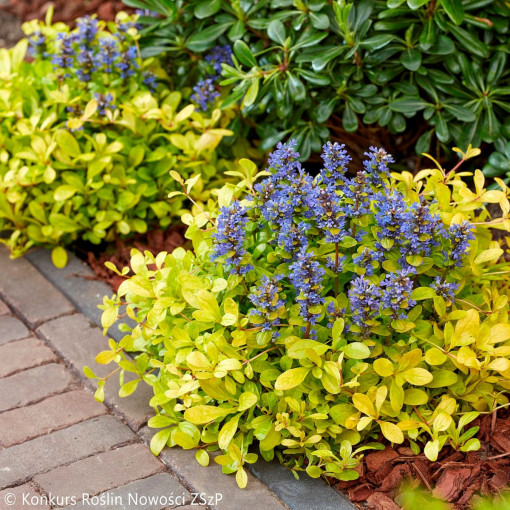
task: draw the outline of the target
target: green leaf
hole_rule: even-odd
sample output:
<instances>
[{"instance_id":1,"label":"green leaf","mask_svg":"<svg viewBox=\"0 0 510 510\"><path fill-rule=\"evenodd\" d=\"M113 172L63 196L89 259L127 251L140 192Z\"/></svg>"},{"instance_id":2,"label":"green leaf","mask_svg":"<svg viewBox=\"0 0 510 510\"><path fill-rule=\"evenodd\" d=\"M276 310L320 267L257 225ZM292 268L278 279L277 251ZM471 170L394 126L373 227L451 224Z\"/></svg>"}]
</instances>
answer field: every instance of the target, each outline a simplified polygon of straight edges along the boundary
<instances>
[{"instance_id":1,"label":"green leaf","mask_svg":"<svg viewBox=\"0 0 510 510\"><path fill-rule=\"evenodd\" d=\"M376 413L373 404L372 400L366 395L361 393L355 393L352 398L352 402L355 407L360 411L368 416L375 417Z\"/></svg>"},{"instance_id":2,"label":"green leaf","mask_svg":"<svg viewBox=\"0 0 510 510\"><path fill-rule=\"evenodd\" d=\"M348 104L344 110L342 120L342 124L344 128L347 132L353 132L357 130L358 126L358 119L356 114Z\"/></svg>"},{"instance_id":3,"label":"green leaf","mask_svg":"<svg viewBox=\"0 0 510 510\"><path fill-rule=\"evenodd\" d=\"M196 297L201 311L205 312L206 314L210 315L211 318L217 322L221 322L222 316L219 306L215 297L210 293L204 289L202 289L197 292Z\"/></svg>"},{"instance_id":4,"label":"green leaf","mask_svg":"<svg viewBox=\"0 0 510 510\"><path fill-rule=\"evenodd\" d=\"M321 355L331 348L330 346L313 340L298 340L291 345L287 352L288 356L294 359L303 359L307 358L306 351L308 349L312 349L316 351L318 355Z\"/></svg>"},{"instance_id":5,"label":"green leaf","mask_svg":"<svg viewBox=\"0 0 510 510\"><path fill-rule=\"evenodd\" d=\"M435 290L429 287L419 287L415 289L414 289L411 294L411 299L416 300L416 301L428 299L432 299L437 296Z\"/></svg>"},{"instance_id":6,"label":"green leaf","mask_svg":"<svg viewBox=\"0 0 510 510\"><path fill-rule=\"evenodd\" d=\"M234 437L236 430L237 432L238 424L239 420L242 414L238 414L225 423L221 429L218 436L218 445L222 450L227 450L230 443Z\"/></svg>"},{"instance_id":7,"label":"green leaf","mask_svg":"<svg viewBox=\"0 0 510 510\"><path fill-rule=\"evenodd\" d=\"M418 70L421 64L421 53L417 49L409 48L404 51L401 56L400 60L403 66L407 69L414 72Z\"/></svg>"},{"instance_id":8,"label":"green leaf","mask_svg":"<svg viewBox=\"0 0 510 510\"><path fill-rule=\"evenodd\" d=\"M298 368L291 369L281 374L276 380L275 385L275 389L279 391L283 391L291 389L297 386L302 383L310 371L310 368L300 367Z\"/></svg>"},{"instance_id":9,"label":"green leaf","mask_svg":"<svg viewBox=\"0 0 510 510\"><path fill-rule=\"evenodd\" d=\"M421 386L429 384L433 379L433 377L431 373L425 369L417 367L404 371L401 375L404 379L411 384Z\"/></svg>"},{"instance_id":10,"label":"green leaf","mask_svg":"<svg viewBox=\"0 0 510 510\"><path fill-rule=\"evenodd\" d=\"M56 188L54 192L54 197L55 201L63 201L67 200L73 196L76 192L77 190L73 186L67 185L61 185Z\"/></svg>"},{"instance_id":11,"label":"green leaf","mask_svg":"<svg viewBox=\"0 0 510 510\"><path fill-rule=\"evenodd\" d=\"M282 22L278 20L272 20L268 25L267 29L267 33L270 39L282 45L283 45L286 37L285 28Z\"/></svg>"},{"instance_id":12,"label":"green leaf","mask_svg":"<svg viewBox=\"0 0 510 510\"><path fill-rule=\"evenodd\" d=\"M195 457L198 463L203 466L206 467L209 465L210 459L209 455L206 450L202 449L200 449L196 451Z\"/></svg>"},{"instance_id":13,"label":"green leaf","mask_svg":"<svg viewBox=\"0 0 510 510\"><path fill-rule=\"evenodd\" d=\"M392 376L394 372L394 367L392 362L385 358L380 358L374 361L373 366L375 372L382 377Z\"/></svg>"},{"instance_id":14,"label":"green leaf","mask_svg":"<svg viewBox=\"0 0 510 510\"><path fill-rule=\"evenodd\" d=\"M488 262L497 261L504 253L503 249L499 248L492 248L487 250L486 250L479 254L474 260L475 264L482 264Z\"/></svg>"},{"instance_id":15,"label":"green leaf","mask_svg":"<svg viewBox=\"0 0 510 510\"><path fill-rule=\"evenodd\" d=\"M239 403L238 412L242 412L252 407L257 403L258 399L257 395L251 392L247 391L247 392L242 393L239 398Z\"/></svg>"},{"instance_id":16,"label":"green leaf","mask_svg":"<svg viewBox=\"0 0 510 510\"><path fill-rule=\"evenodd\" d=\"M473 122L477 119L475 115L470 109L457 105L445 103L444 108L448 111L457 119L461 121L468 122Z\"/></svg>"},{"instance_id":17,"label":"green leaf","mask_svg":"<svg viewBox=\"0 0 510 510\"><path fill-rule=\"evenodd\" d=\"M435 441L430 441L425 445L424 452L425 456L431 461L434 462L437 460L439 451L439 444L438 440L433 440Z\"/></svg>"},{"instance_id":18,"label":"green leaf","mask_svg":"<svg viewBox=\"0 0 510 510\"><path fill-rule=\"evenodd\" d=\"M197 405L199 406L192 407L188 409L184 412L184 419L196 425L203 425L205 424L232 413L236 409L232 408L225 408L217 407L209 405Z\"/></svg>"},{"instance_id":19,"label":"green leaf","mask_svg":"<svg viewBox=\"0 0 510 510\"><path fill-rule=\"evenodd\" d=\"M67 216L59 213L50 214L49 220L51 225L54 226L57 230L61 230L63 232L70 233L78 231L81 227L77 223Z\"/></svg>"},{"instance_id":20,"label":"green leaf","mask_svg":"<svg viewBox=\"0 0 510 510\"><path fill-rule=\"evenodd\" d=\"M246 472L243 467L240 467L236 473L236 481L238 486L242 489L246 488L248 481L247 473Z\"/></svg>"},{"instance_id":21,"label":"green leaf","mask_svg":"<svg viewBox=\"0 0 510 510\"><path fill-rule=\"evenodd\" d=\"M66 154L72 157L76 157L80 156L81 152L79 145L76 139L68 130L61 129L56 132L55 137L58 147Z\"/></svg>"},{"instance_id":22,"label":"green leaf","mask_svg":"<svg viewBox=\"0 0 510 510\"><path fill-rule=\"evenodd\" d=\"M360 342L353 342L341 348L347 357L353 359L364 359L370 357L370 348L366 345Z\"/></svg>"},{"instance_id":23,"label":"green leaf","mask_svg":"<svg viewBox=\"0 0 510 510\"><path fill-rule=\"evenodd\" d=\"M461 0L440 0L442 6L450 18L456 25L460 25L464 19L464 8Z\"/></svg>"},{"instance_id":24,"label":"green leaf","mask_svg":"<svg viewBox=\"0 0 510 510\"><path fill-rule=\"evenodd\" d=\"M196 31L191 36L186 42L186 46L189 50L199 52L205 51L213 42L217 39L230 27L231 23L226 23L222 24L213 25L203 30Z\"/></svg>"},{"instance_id":25,"label":"green leaf","mask_svg":"<svg viewBox=\"0 0 510 510\"><path fill-rule=\"evenodd\" d=\"M58 268L63 268L67 265L68 257L67 253L65 249L59 246L58 246L54 248L53 249L51 253L51 258L54 265Z\"/></svg>"},{"instance_id":26,"label":"green leaf","mask_svg":"<svg viewBox=\"0 0 510 510\"><path fill-rule=\"evenodd\" d=\"M251 83L243 100L243 107L248 107L252 105L255 101L257 97L259 91L259 87L260 79L258 78L254 78Z\"/></svg>"},{"instance_id":27,"label":"green leaf","mask_svg":"<svg viewBox=\"0 0 510 510\"><path fill-rule=\"evenodd\" d=\"M150 445L150 449L152 453L156 456L158 456L166 445L171 433L173 429L171 428L167 428L156 433L151 440Z\"/></svg>"},{"instance_id":28,"label":"green leaf","mask_svg":"<svg viewBox=\"0 0 510 510\"><path fill-rule=\"evenodd\" d=\"M385 438L389 440L390 442L400 444L404 442L404 438L402 430L396 425L392 423L383 421L379 423L383 434Z\"/></svg>"},{"instance_id":29,"label":"green leaf","mask_svg":"<svg viewBox=\"0 0 510 510\"><path fill-rule=\"evenodd\" d=\"M433 380L429 383L425 385L429 388L439 388L451 386L457 382L458 378L457 374L451 371L445 370L432 371Z\"/></svg>"},{"instance_id":30,"label":"green leaf","mask_svg":"<svg viewBox=\"0 0 510 510\"><path fill-rule=\"evenodd\" d=\"M430 103L422 99L418 98L403 98L390 102L389 106L392 111L408 114L414 114L419 111L427 107Z\"/></svg>"},{"instance_id":31,"label":"green leaf","mask_svg":"<svg viewBox=\"0 0 510 510\"><path fill-rule=\"evenodd\" d=\"M200 0L196 5L194 9L194 15L199 19L203 19L211 16L217 13L221 7L221 0Z\"/></svg>"},{"instance_id":32,"label":"green leaf","mask_svg":"<svg viewBox=\"0 0 510 510\"><path fill-rule=\"evenodd\" d=\"M120 390L119 391L119 396L123 398L128 396L132 394L137 388L141 380L142 379L137 379L130 381L121 386Z\"/></svg>"},{"instance_id":33,"label":"green leaf","mask_svg":"<svg viewBox=\"0 0 510 510\"><path fill-rule=\"evenodd\" d=\"M237 40L234 44L233 49L235 55L242 64L249 67L253 67L257 66L257 62L254 56L248 46L245 42L241 40Z\"/></svg>"}]
</instances>

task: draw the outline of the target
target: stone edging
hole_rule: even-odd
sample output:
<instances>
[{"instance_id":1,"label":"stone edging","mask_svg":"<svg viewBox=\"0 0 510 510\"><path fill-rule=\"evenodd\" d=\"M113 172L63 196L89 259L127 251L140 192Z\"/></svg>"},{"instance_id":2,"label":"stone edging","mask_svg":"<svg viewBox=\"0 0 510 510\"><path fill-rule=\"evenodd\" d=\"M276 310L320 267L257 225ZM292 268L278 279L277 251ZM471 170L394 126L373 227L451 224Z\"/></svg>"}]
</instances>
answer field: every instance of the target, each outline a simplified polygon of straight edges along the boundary
<instances>
[{"instance_id":1,"label":"stone edging","mask_svg":"<svg viewBox=\"0 0 510 510\"><path fill-rule=\"evenodd\" d=\"M287 507L291 510L352 510L356 508L342 493L330 487L321 479L313 479L304 474L297 481L290 471L276 462L267 463L262 460L250 466L251 475L246 491L238 490L232 476L224 476L219 469L203 468L196 463L193 451L166 448L160 458L185 486L206 493L225 492L234 500L229 503L224 500L216 508L237 510L248 504L252 510L259 508L275 509ZM104 295L112 295L112 290L106 283L94 279L94 274L90 267L71 253L66 269L58 269L52 264L49 250L37 250L26 256L30 263L63 294L64 301L69 300L80 313L61 317L45 323L37 331L51 343L62 357L73 369L86 386L93 388L94 384L83 375L83 366L88 364L96 373L109 372L93 361L96 354L106 348L106 340L99 329L101 312L97 307ZM104 402L115 414L119 414L147 445L154 432L144 425L153 412L147 404L152 394L150 387L144 385L128 398L118 397L118 381L114 384L108 384ZM125 334L112 327L108 334L118 341ZM271 506L267 507L267 489L277 498ZM70 333L73 337L72 342L68 341Z\"/></svg>"}]
</instances>

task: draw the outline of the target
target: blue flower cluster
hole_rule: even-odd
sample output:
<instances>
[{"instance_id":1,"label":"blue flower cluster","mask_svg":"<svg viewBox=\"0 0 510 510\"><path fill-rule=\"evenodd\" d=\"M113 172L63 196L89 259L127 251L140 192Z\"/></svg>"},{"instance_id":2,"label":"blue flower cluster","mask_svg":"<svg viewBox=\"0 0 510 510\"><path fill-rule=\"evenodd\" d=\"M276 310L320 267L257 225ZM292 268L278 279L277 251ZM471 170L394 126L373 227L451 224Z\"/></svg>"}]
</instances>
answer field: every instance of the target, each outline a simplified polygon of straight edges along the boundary
<instances>
[{"instance_id":1,"label":"blue flower cluster","mask_svg":"<svg viewBox=\"0 0 510 510\"><path fill-rule=\"evenodd\" d=\"M81 83L89 83L96 77L99 82L103 82L103 73L126 80L133 76L139 76L144 84L150 88L155 88L155 76L145 71L140 74L140 65L136 43L129 31L136 25L130 20L117 23L117 31L112 34L100 33L100 25L97 19L93 17L87 16L76 20L76 30L69 32L59 32L54 43L49 43L49 38L40 31L34 32L29 39L29 54L35 58L50 58L56 72L58 72L61 79L69 79L76 76Z\"/></svg>"},{"instance_id":2,"label":"blue flower cluster","mask_svg":"<svg viewBox=\"0 0 510 510\"><path fill-rule=\"evenodd\" d=\"M103 94L97 93L93 95L98 103L98 112L100 116L106 115L106 109L114 110L116 107L112 93Z\"/></svg>"},{"instance_id":3,"label":"blue flower cluster","mask_svg":"<svg viewBox=\"0 0 510 510\"><path fill-rule=\"evenodd\" d=\"M246 274L253 266L244 264L242 260L247 251L243 247L245 236L245 229L248 222L247 211L236 200L230 206L221 208L217 224L217 231L213 238L216 240L213 260L219 257L226 256L225 262L233 266L237 274Z\"/></svg>"},{"instance_id":4,"label":"blue flower cluster","mask_svg":"<svg viewBox=\"0 0 510 510\"><path fill-rule=\"evenodd\" d=\"M210 105L214 104L220 96L220 94L217 89L217 83L221 75L222 68L221 65L223 63L232 64L232 48L227 45L225 46L214 46L205 57L205 61L211 66L213 72L208 74L205 78L196 83L193 88L193 92L191 99L199 106L202 111L206 111Z\"/></svg>"},{"instance_id":5,"label":"blue flower cluster","mask_svg":"<svg viewBox=\"0 0 510 510\"><path fill-rule=\"evenodd\" d=\"M212 48L210 52L206 55L205 59L213 68L215 72L215 75L219 76L222 71L221 63L232 64L232 48L228 45L223 46L216 46Z\"/></svg>"},{"instance_id":6,"label":"blue flower cluster","mask_svg":"<svg viewBox=\"0 0 510 510\"><path fill-rule=\"evenodd\" d=\"M452 224L448 230L452 244L452 248L450 253L450 257L458 266L462 265L462 261L469 248L469 241L475 239L473 231L473 227L469 222L465 221L459 224Z\"/></svg>"},{"instance_id":7,"label":"blue flower cluster","mask_svg":"<svg viewBox=\"0 0 510 510\"><path fill-rule=\"evenodd\" d=\"M220 95L216 88L215 81L211 78L207 78L198 82L193 88L193 93L191 97L191 100L198 104L198 105L202 111L206 111L208 109L209 105L214 103L220 96Z\"/></svg>"},{"instance_id":8,"label":"blue flower cluster","mask_svg":"<svg viewBox=\"0 0 510 510\"><path fill-rule=\"evenodd\" d=\"M435 290L437 295L445 299L446 303L448 304L452 302L455 296L456 291L460 288L460 284L453 282L448 284L444 279L439 276L436 276L430 287Z\"/></svg>"},{"instance_id":9,"label":"blue flower cluster","mask_svg":"<svg viewBox=\"0 0 510 510\"><path fill-rule=\"evenodd\" d=\"M414 285L411 277L416 274L414 269L409 267L395 273L388 273L380 285L384 289L381 294L381 308L390 310L392 319L404 319L407 317L403 310L414 306L416 302L410 298L411 293Z\"/></svg>"},{"instance_id":10,"label":"blue flower cluster","mask_svg":"<svg viewBox=\"0 0 510 510\"><path fill-rule=\"evenodd\" d=\"M268 244L272 259L276 260L275 273L277 280L269 280L264 276L259 286L250 298L258 311L254 313L264 318L263 330L279 323L268 317L283 306L278 297L277 287L289 290L286 297L299 305L299 314L306 326L304 330L307 338L317 335L323 320L331 326L331 316L337 317L340 312L352 321L345 327L354 334L366 335L370 327L389 320L406 319L410 309L417 305L411 296L420 276L416 267L426 258L443 272L453 265L461 265L474 237L471 224L466 222L445 228L439 215L433 212L434 204L423 200L412 202L391 185L388 164L394 160L383 150L371 146L362 170L352 177L346 172L350 160L343 145L328 142L323 148L324 169L314 178L303 169L293 140L286 144L279 144L268 160L269 177L254 186L254 194L247 209L242 209L237 202L220 212L213 258L226 256L226 262L234 266L238 274L248 274L252 255L246 251L245 231L249 221L251 231L261 234L261 243ZM438 276L430 286L450 304L459 286ZM337 296L344 290L345 303L328 301ZM257 281L257 272L250 273L249 281ZM323 306L328 299L327 311Z\"/></svg>"},{"instance_id":11,"label":"blue flower cluster","mask_svg":"<svg viewBox=\"0 0 510 510\"><path fill-rule=\"evenodd\" d=\"M360 276L353 280L348 292L349 303L350 305L353 323L362 327L366 327L366 322L372 319L379 312L380 304L381 290L364 276Z\"/></svg>"},{"instance_id":12,"label":"blue flower cluster","mask_svg":"<svg viewBox=\"0 0 510 510\"><path fill-rule=\"evenodd\" d=\"M318 305L324 304L324 299L321 294L323 288L322 281L325 271L320 264L305 247L300 250L296 255L296 260L289 267L289 279L294 288L297 295L296 300L300 303L300 307L302 316L308 324L315 324L322 311ZM315 311L318 306L319 310Z\"/></svg>"},{"instance_id":13,"label":"blue flower cluster","mask_svg":"<svg viewBox=\"0 0 510 510\"><path fill-rule=\"evenodd\" d=\"M41 31L37 30L28 37L28 55L34 58L45 58L48 56L47 51L47 40L45 35Z\"/></svg>"},{"instance_id":14,"label":"blue flower cluster","mask_svg":"<svg viewBox=\"0 0 510 510\"><path fill-rule=\"evenodd\" d=\"M277 275L272 278L265 276L262 277L260 284L254 292L248 296L251 302L256 308L251 310L251 315L260 317L263 321L261 326L263 331L271 331L273 327L280 325L280 319L276 313L285 306L285 301L281 299L279 293L281 290L278 283L283 279L283 275ZM278 332L274 332L273 336L275 339L278 335Z\"/></svg>"}]
</instances>

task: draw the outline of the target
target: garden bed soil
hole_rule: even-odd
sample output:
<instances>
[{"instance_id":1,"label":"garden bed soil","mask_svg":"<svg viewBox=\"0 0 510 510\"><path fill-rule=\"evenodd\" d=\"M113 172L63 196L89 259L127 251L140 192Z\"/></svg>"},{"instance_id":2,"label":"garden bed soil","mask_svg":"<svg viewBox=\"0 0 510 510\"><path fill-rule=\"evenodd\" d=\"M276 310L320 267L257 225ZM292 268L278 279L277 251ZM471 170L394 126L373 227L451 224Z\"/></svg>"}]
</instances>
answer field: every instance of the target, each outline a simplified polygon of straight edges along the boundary
<instances>
[{"instance_id":1,"label":"garden bed soil","mask_svg":"<svg viewBox=\"0 0 510 510\"><path fill-rule=\"evenodd\" d=\"M401 496L403 488L420 486L449 503L453 510L466 510L472 506L480 496L492 496L508 489L510 482L510 412L504 409L489 415L484 415L469 426L480 426L478 437L482 443L481 450L474 452L457 452L450 448L444 448L437 462L431 462L422 454L415 456L408 446L394 447L387 446L385 450L368 453L357 468L361 478L354 481L337 483L337 488L347 494L350 500L361 509L380 510L399 510L401 506Z\"/></svg>"},{"instance_id":2,"label":"garden bed soil","mask_svg":"<svg viewBox=\"0 0 510 510\"><path fill-rule=\"evenodd\" d=\"M117 12L121 11L132 12L133 10L128 8L119 0L87 0L83 1L71 0L54 0L50 2L47 0L8 0L4 6L0 1L0 8L9 13L18 16L23 21L27 21L33 19L44 19L47 10L50 5L54 5L54 10L53 21L59 21L73 24L76 18L88 15L97 14L98 18L108 21L113 21Z\"/></svg>"}]
</instances>

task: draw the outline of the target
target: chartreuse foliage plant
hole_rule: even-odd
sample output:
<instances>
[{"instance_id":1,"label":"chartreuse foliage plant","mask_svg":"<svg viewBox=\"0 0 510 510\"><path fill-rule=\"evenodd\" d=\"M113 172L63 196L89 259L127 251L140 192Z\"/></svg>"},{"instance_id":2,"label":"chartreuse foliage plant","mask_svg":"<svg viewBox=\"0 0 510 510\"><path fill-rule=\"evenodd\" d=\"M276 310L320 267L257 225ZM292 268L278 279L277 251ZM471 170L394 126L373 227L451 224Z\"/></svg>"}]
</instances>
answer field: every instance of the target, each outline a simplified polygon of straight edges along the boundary
<instances>
[{"instance_id":1,"label":"chartreuse foliage plant","mask_svg":"<svg viewBox=\"0 0 510 510\"><path fill-rule=\"evenodd\" d=\"M106 330L116 322L121 304L137 323L118 344L110 339L110 349L97 355L100 363L116 362L122 376L127 371L138 377L120 387L122 396L130 394L142 380L153 387L154 395L149 404L156 410L148 425L159 429L150 446L156 455L167 445L195 449L198 462L207 466L209 451L222 450L216 459L226 473L235 473L240 487L246 484L244 465L258 458L248 447L255 443L263 459L277 458L295 472L305 470L312 478L324 475L345 480L357 478L356 466L363 449L382 448L381 439L397 444L408 441L413 451L434 460L445 444L464 451L479 449L476 426L469 426L479 415L509 404L510 377L509 264L491 229L510 230L508 190L500 179L501 190L486 190L483 173L458 172L461 163L481 152L470 147L453 169L432 168L418 173L391 173L388 167L393 158L382 149L370 148L363 165L352 178L346 173L350 158L342 145L329 143L324 146L322 171L314 178L303 170L293 141L270 154L267 171L259 174L252 162L242 159L239 186L225 185L206 209L196 206L183 217L195 252L179 249L156 256L132 250L131 266L135 274L122 283L116 296L104 299L103 325ZM493 219L485 204L500 204L501 214ZM106 378L98 378L100 400ZM474 191L463 179L474 177ZM135 362L124 353L137 352Z\"/></svg>"},{"instance_id":2,"label":"chartreuse foliage plant","mask_svg":"<svg viewBox=\"0 0 510 510\"><path fill-rule=\"evenodd\" d=\"M116 23L105 24L93 18L80 18L74 31L62 23L28 22L24 27L29 37L10 50L0 49L0 231L7 232L8 237L0 240L8 246L13 256L20 256L33 245L53 247L54 262L61 267L67 262L64 247L78 238L95 244L112 240L114 236L146 231L155 221L164 228L178 217L184 197L180 195L168 201L168 194L179 187L168 171L177 171L186 178L194 175L198 180L193 187L196 199L207 200L212 181L221 179L220 172L234 169L233 162L219 158L215 149L224 136L232 133L224 127L229 123L229 113L217 110L202 114L185 101L181 92L169 90L167 77L154 59L144 60L139 58L135 20L120 13ZM24 61L27 48L32 61Z\"/></svg>"},{"instance_id":3,"label":"chartreuse foliage plant","mask_svg":"<svg viewBox=\"0 0 510 510\"><path fill-rule=\"evenodd\" d=\"M252 120L266 150L287 137L296 137L302 158L307 159L311 152L319 153L323 142L333 136L339 138L366 126L384 126L392 133L412 134L418 155L440 144L445 152L453 143L461 147L479 146L482 141L501 151L510 138L509 104L510 67L507 63L510 7L506 0L197 0L123 0L127 5L156 11L155 15L142 16L142 50L149 55L165 54L180 83L197 82L207 66L202 58L213 46L229 44L233 49L233 64L223 64L223 83L231 92L223 104L238 103L244 115ZM197 64L190 69L190 52Z\"/></svg>"}]
</instances>

